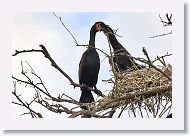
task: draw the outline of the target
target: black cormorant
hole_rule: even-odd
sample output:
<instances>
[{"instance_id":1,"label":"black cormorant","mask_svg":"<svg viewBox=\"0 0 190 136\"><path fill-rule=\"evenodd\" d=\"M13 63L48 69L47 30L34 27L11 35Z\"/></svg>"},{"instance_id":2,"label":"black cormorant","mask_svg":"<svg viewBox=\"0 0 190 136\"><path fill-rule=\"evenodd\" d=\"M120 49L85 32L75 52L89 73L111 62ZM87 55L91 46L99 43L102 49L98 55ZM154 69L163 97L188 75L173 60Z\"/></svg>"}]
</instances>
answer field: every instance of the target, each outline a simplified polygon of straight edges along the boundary
<instances>
[{"instance_id":1,"label":"black cormorant","mask_svg":"<svg viewBox=\"0 0 190 136\"><path fill-rule=\"evenodd\" d=\"M88 49L84 52L81 58L79 65L79 72L78 70L79 82L82 85L88 86L80 89L82 90L81 96L79 102L86 103L90 103L94 101L93 95L92 95L91 91L86 88L89 87L94 88L96 89L96 85L98 80L98 75L100 67L100 61L99 56L95 48L95 37L97 32L100 31L101 31L102 23L103 22L96 22L91 28L90 33L90 37Z\"/></svg>"},{"instance_id":2,"label":"black cormorant","mask_svg":"<svg viewBox=\"0 0 190 136\"><path fill-rule=\"evenodd\" d=\"M113 31L109 26L104 24L102 30L106 35L107 36L110 43L113 49L114 53L113 60L116 65L115 66L116 71L120 71L120 72L128 70L140 69L143 67L141 66L134 61L135 60L131 58L126 55L130 55L130 53L120 44L115 36Z\"/></svg>"}]
</instances>

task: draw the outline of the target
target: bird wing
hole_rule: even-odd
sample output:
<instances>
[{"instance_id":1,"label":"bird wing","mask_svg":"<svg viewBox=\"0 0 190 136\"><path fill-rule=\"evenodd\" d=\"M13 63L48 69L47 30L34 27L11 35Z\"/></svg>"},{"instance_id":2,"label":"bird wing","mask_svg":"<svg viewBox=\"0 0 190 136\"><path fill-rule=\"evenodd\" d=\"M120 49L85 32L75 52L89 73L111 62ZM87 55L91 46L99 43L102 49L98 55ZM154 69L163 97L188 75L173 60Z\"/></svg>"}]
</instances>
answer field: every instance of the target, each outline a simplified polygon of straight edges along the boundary
<instances>
[{"instance_id":1,"label":"bird wing","mask_svg":"<svg viewBox=\"0 0 190 136\"><path fill-rule=\"evenodd\" d=\"M78 75L79 79L79 83L82 84L82 78L81 80L82 76L80 75L84 75L85 69L86 58L87 56L86 52L84 52L81 58L79 65Z\"/></svg>"}]
</instances>

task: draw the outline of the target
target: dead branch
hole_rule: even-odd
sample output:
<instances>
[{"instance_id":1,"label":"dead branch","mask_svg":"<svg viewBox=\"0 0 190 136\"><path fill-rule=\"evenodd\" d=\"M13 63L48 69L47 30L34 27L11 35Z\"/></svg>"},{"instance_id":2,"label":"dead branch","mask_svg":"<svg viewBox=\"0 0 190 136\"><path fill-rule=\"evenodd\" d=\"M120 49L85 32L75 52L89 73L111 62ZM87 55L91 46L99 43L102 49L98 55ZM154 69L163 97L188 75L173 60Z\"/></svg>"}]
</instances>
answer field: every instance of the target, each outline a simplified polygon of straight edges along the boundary
<instances>
[{"instance_id":1,"label":"dead branch","mask_svg":"<svg viewBox=\"0 0 190 136\"><path fill-rule=\"evenodd\" d=\"M43 49L41 50L37 50L31 49L33 50L28 50L16 51L15 54L11 55L14 56L15 56L21 53L30 52L39 52L43 53L46 58L50 61L52 66L55 68L64 76L70 81L71 85L73 85L75 89L75 87L79 87L81 88L85 86L83 85L81 85L74 82L69 75L60 68L52 58L45 47L42 45L38 45ZM100 92L102 91L89 87L87 88L92 91L98 95L104 97L104 95Z\"/></svg>"},{"instance_id":2,"label":"dead branch","mask_svg":"<svg viewBox=\"0 0 190 136\"><path fill-rule=\"evenodd\" d=\"M148 53L145 48L144 46L142 50L144 54L147 58L149 63L151 63Z\"/></svg>"},{"instance_id":3,"label":"dead branch","mask_svg":"<svg viewBox=\"0 0 190 136\"><path fill-rule=\"evenodd\" d=\"M73 35L63 22L61 18L62 17L57 16L53 11L53 14L61 23L64 27L69 33L72 37L77 45L78 45L77 41Z\"/></svg>"},{"instance_id":4,"label":"dead branch","mask_svg":"<svg viewBox=\"0 0 190 136\"><path fill-rule=\"evenodd\" d=\"M51 96L49 92L48 92L44 85L42 79L38 76L37 75L32 68L32 74L40 79L40 82L38 83L34 83L26 74L26 72L22 72L25 70L24 69L22 64L22 71L21 73L26 77L27 77L27 79L26 81L18 79L14 77L12 78L17 81L15 81L15 91L16 89L16 82L19 82L30 85L31 86L35 89L37 93L34 98L30 103L26 102L26 104L20 99L19 95L16 94L16 91L13 92L14 95L20 103L14 102L12 103L18 105L23 106L30 110L30 113L24 113L21 115L31 114L33 118L35 114L36 117L36 114L40 116L42 114L37 113L33 110L30 107L30 106L34 101L39 104L46 108L47 109L53 112L58 113L64 112L70 114L74 113L73 112L67 108L59 104L51 104L50 106L46 100L50 101L63 102L71 103L76 105L80 105L82 104L65 94L60 95L62 96L55 97ZM42 93L49 97L50 98L42 98L40 93ZM36 85L41 85L43 84L43 88L45 88L46 90L47 91L45 91ZM69 99L62 99L62 97L63 95L67 97ZM61 106L61 110L60 108Z\"/></svg>"},{"instance_id":5,"label":"dead branch","mask_svg":"<svg viewBox=\"0 0 190 136\"><path fill-rule=\"evenodd\" d=\"M63 99L60 97L54 97L49 93L44 84L42 80L39 76L36 75L38 74L34 74L36 72L31 73L35 76L40 80L40 82L35 84L26 74L25 72L20 72L26 77L27 77L28 80L26 81L19 79L13 76L11 77L18 82L19 82L23 83L27 85L31 85L34 89L36 89L44 94L50 98L49 100L55 101L58 102L66 102L78 105L81 105L79 102L73 99L67 100L69 99ZM42 85L44 89L44 90L37 86L38 85Z\"/></svg>"},{"instance_id":6,"label":"dead branch","mask_svg":"<svg viewBox=\"0 0 190 136\"><path fill-rule=\"evenodd\" d=\"M155 60L151 61L153 63L157 61L158 60L162 59L162 60L166 57L171 56L173 54L166 53L165 55L159 56L156 57ZM164 64L164 66L165 66L165 65Z\"/></svg>"},{"instance_id":7,"label":"dead branch","mask_svg":"<svg viewBox=\"0 0 190 136\"><path fill-rule=\"evenodd\" d=\"M15 56L21 53L32 52L42 52L42 50L36 50L33 49L29 50L25 50L19 51L15 50L15 53L11 56Z\"/></svg>"},{"instance_id":8,"label":"dead branch","mask_svg":"<svg viewBox=\"0 0 190 136\"><path fill-rule=\"evenodd\" d=\"M15 89L12 93L16 98L19 102L20 103L14 102L11 103L21 106L22 106L29 110L29 113L22 114L22 115L29 114L32 116L33 119L35 117L42 118L44 117L40 114L42 113L37 112L32 109L31 109L30 105L37 99L35 97L30 103L24 102L22 100L16 92L16 82L14 82Z\"/></svg>"},{"instance_id":9,"label":"dead branch","mask_svg":"<svg viewBox=\"0 0 190 136\"><path fill-rule=\"evenodd\" d=\"M166 17L167 21L163 21L163 20L160 15L159 13L159 17L161 21L159 22L162 22L164 27L167 26L171 26L172 25L172 21L171 20L172 14L170 14L170 18L167 12L166 15Z\"/></svg>"},{"instance_id":10,"label":"dead branch","mask_svg":"<svg viewBox=\"0 0 190 136\"><path fill-rule=\"evenodd\" d=\"M155 38L164 36L172 34L172 30L171 32L166 33L153 36L149 37L150 38Z\"/></svg>"},{"instance_id":11,"label":"dead branch","mask_svg":"<svg viewBox=\"0 0 190 136\"><path fill-rule=\"evenodd\" d=\"M77 46L81 46L94 48L102 53L108 58L109 58L109 55L102 50L98 48L87 44L88 45L75 45Z\"/></svg>"},{"instance_id":12,"label":"dead branch","mask_svg":"<svg viewBox=\"0 0 190 136\"><path fill-rule=\"evenodd\" d=\"M130 56L133 58L136 60L137 60L143 63L147 64L151 67L155 69L161 73L165 76L171 81L172 79L161 70L154 65L148 61L144 60L146 59L141 59Z\"/></svg>"}]
</instances>

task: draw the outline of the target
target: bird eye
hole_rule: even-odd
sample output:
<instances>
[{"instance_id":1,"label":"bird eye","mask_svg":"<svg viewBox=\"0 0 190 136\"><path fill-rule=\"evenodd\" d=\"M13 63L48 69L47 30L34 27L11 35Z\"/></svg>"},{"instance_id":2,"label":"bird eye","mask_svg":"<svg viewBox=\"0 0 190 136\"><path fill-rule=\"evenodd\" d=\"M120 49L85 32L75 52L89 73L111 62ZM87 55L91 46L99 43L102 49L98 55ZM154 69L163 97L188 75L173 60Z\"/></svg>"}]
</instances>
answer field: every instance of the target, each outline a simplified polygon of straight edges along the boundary
<instances>
[{"instance_id":1,"label":"bird eye","mask_svg":"<svg viewBox=\"0 0 190 136\"><path fill-rule=\"evenodd\" d=\"M96 24L96 29L97 31L101 31L102 27L101 28L101 23L97 23L99 24Z\"/></svg>"}]
</instances>

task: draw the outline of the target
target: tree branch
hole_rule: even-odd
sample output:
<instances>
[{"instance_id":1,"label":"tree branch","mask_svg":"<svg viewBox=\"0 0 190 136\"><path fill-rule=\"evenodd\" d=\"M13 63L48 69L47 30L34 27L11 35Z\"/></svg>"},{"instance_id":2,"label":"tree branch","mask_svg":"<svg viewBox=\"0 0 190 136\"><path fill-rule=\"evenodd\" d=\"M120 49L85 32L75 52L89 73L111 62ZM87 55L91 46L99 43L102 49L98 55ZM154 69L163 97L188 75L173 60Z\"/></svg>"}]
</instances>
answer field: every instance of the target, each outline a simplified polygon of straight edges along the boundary
<instances>
[{"instance_id":1,"label":"tree branch","mask_svg":"<svg viewBox=\"0 0 190 136\"><path fill-rule=\"evenodd\" d=\"M149 37L150 38L155 38L164 36L172 34L172 30L171 32L166 33L153 36Z\"/></svg>"},{"instance_id":2,"label":"tree branch","mask_svg":"<svg viewBox=\"0 0 190 136\"><path fill-rule=\"evenodd\" d=\"M42 52L44 50L36 50L32 49L31 50L27 50L17 51L16 49L14 54L11 55L14 56L15 56L21 53L32 52Z\"/></svg>"},{"instance_id":3,"label":"tree branch","mask_svg":"<svg viewBox=\"0 0 190 136\"><path fill-rule=\"evenodd\" d=\"M12 93L20 103L13 102L11 102L20 106L22 106L28 109L29 111L29 115L30 113L33 119L35 117L42 118L44 117L39 113L35 112L34 110L30 108L30 105L33 103L36 98L34 98L34 100L33 100L28 104L29 103L25 103L20 99L19 95L16 94L16 82L15 85L15 91L12 92Z\"/></svg>"},{"instance_id":4,"label":"tree branch","mask_svg":"<svg viewBox=\"0 0 190 136\"><path fill-rule=\"evenodd\" d=\"M64 27L69 33L72 37L77 45L78 45L77 41L73 35L70 31L65 25L62 20L61 17L57 16L53 11L53 14L61 23Z\"/></svg>"},{"instance_id":5,"label":"tree branch","mask_svg":"<svg viewBox=\"0 0 190 136\"><path fill-rule=\"evenodd\" d=\"M85 86L83 85L81 85L74 82L68 74L61 69L51 57L46 48L44 48L46 47L42 45L38 45L43 49L41 50L37 50L31 49L33 50L28 50L16 51L15 54L11 55L14 56L15 56L21 53L30 52L39 52L43 53L46 58L50 60L48 61L50 61L52 66L55 68L64 76L70 81L71 85L73 85L75 89L75 87L79 87L81 88ZM95 93L100 96L104 97L104 95L100 92L102 91L89 87L87 87L87 88Z\"/></svg>"}]
</instances>

